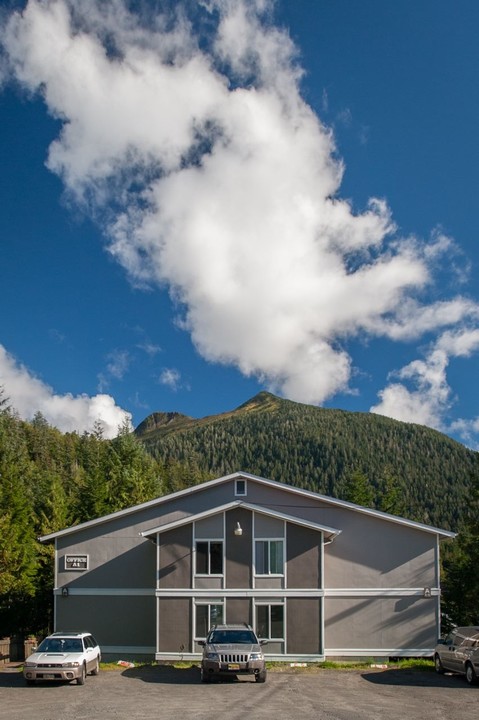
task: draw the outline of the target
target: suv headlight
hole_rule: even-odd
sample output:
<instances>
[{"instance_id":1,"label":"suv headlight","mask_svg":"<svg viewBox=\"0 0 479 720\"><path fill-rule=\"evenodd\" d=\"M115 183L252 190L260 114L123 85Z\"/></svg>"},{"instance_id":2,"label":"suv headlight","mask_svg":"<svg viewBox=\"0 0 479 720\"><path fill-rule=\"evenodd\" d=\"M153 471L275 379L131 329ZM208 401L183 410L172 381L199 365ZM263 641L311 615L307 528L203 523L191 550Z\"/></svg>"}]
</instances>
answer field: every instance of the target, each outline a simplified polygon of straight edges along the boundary
<instances>
[{"instance_id":1,"label":"suv headlight","mask_svg":"<svg viewBox=\"0 0 479 720\"><path fill-rule=\"evenodd\" d=\"M250 660L262 660L263 658L263 654L259 652L254 652L250 654Z\"/></svg>"},{"instance_id":2,"label":"suv headlight","mask_svg":"<svg viewBox=\"0 0 479 720\"><path fill-rule=\"evenodd\" d=\"M218 660L219 658L218 653L214 652L207 652L206 655L207 659L212 660Z\"/></svg>"},{"instance_id":3,"label":"suv headlight","mask_svg":"<svg viewBox=\"0 0 479 720\"><path fill-rule=\"evenodd\" d=\"M63 663L62 666L62 667L67 668L74 667L78 667L80 663L76 661L72 662Z\"/></svg>"}]
</instances>

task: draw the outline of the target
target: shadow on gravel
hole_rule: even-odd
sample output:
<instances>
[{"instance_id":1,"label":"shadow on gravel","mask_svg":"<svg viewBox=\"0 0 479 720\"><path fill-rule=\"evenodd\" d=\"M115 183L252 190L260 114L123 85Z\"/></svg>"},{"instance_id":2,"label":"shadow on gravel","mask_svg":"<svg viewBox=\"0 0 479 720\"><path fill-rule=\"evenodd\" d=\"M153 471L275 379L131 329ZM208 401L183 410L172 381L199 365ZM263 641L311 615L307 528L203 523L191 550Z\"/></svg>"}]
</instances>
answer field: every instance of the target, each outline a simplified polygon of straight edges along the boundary
<instances>
[{"instance_id":1,"label":"shadow on gravel","mask_svg":"<svg viewBox=\"0 0 479 720\"><path fill-rule=\"evenodd\" d=\"M442 687L462 689L469 687L463 677L456 675L448 674L440 675L433 672L413 671L391 669L378 672L366 672L362 673L363 680L379 685L386 685L420 687Z\"/></svg>"},{"instance_id":2,"label":"shadow on gravel","mask_svg":"<svg viewBox=\"0 0 479 720\"><path fill-rule=\"evenodd\" d=\"M21 671L21 665L19 666L15 665L15 666L0 665L0 688L5 687L27 687Z\"/></svg>"},{"instance_id":3,"label":"shadow on gravel","mask_svg":"<svg viewBox=\"0 0 479 720\"><path fill-rule=\"evenodd\" d=\"M172 666L162 665L157 666L150 666L135 668L129 668L123 671L122 675L129 678L136 678L148 683L167 684L183 685L200 684L200 673L199 668L195 667L183 668L176 668Z\"/></svg>"}]
</instances>

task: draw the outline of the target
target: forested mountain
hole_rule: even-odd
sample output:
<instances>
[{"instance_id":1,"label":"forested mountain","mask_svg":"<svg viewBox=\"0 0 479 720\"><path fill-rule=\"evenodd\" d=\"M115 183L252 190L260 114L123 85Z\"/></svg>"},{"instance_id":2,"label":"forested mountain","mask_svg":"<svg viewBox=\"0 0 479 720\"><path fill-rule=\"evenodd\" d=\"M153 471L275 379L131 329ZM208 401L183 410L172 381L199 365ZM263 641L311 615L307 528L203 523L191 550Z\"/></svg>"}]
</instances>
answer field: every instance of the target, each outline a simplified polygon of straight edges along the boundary
<instances>
[{"instance_id":1,"label":"forested mountain","mask_svg":"<svg viewBox=\"0 0 479 720\"><path fill-rule=\"evenodd\" d=\"M175 413L156 413L145 420L133 435L125 426L115 440L104 440L99 426L91 433L60 433L39 414L30 423L19 419L0 390L0 637L15 632L41 634L52 629L53 546L39 544L36 537L238 470L242 470L447 528L465 531L443 551L446 569L443 595L447 612L461 623L477 622L477 593L479 589L479 488L478 455L444 435L424 427L393 421L380 416L323 409L283 400L263 392L232 412L197 420Z\"/></svg>"},{"instance_id":2,"label":"forested mountain","mask_svg":"<svg viewBox=\"0 0 479 720\"><path fill-rule=\"evenodd\" d=\"M177 413L154 413L138 426L136 434L155 458L163 463L176 462L189 466L192 471L218 476L241 470L332 496L364 504L448 529L456 529L469 502L472 478L478 473L478 454L439 432L423 426L396 421L379 415L320 408L281 399L269 393L263 392L233 411L196 420Z\"/></svg>"}]
</instances>

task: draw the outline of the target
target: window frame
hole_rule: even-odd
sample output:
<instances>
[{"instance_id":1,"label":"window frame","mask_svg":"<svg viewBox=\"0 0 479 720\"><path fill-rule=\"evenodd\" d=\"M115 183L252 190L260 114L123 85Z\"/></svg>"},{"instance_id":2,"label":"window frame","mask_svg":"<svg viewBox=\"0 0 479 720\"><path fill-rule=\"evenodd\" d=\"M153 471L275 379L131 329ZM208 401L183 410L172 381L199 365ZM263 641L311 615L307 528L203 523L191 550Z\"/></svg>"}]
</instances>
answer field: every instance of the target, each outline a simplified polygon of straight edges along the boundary
<instances>
[{"instance_id":1,"label":"window frame","mask_svg":"<svg viewBox=\"0 0 479 720\"><path fill-rule=\"evenodd\" d=\"M235 480L235 496L238 497L246 497L247 495L247 480L243 478L239 478ZM239 492L239 488L241 484L243 488L243 492Z\"/></svg>"},{"instance_id":2,"label":"window frame","mask_svg":"<svg viewBox=\"0 0 479 720\"><path fill-rule=\"evenodd\" d=\"M224 539L212 538L214 539L202 538L195 538L194 545L194 573L195 577L224 577L225 561L224 552L225 554L225 548ZM211 546L214 544L221 546L221 572L211 572L212 558ZM206 554L207 564L207 568L206 572L202 572L198 571L198 544L204 544L208 546L208 549Z\"/></svg>"},{"instance_id":3,"label":"window frame","mask_svg":"<svg viewBox=\"0 0 479 720\"><path fill-rule=\"evenodd\" d=\"M259 639L266 640L273 642L280 642L285 643L286 639L286 604L283 598L278 598L278 601L274 601L270 600L266 601L256 601L254 605L254 624L255 631ZM273 624L272 619L272 608L282 608L282 636L272 636L271 632ZM260 608L267 608L268 635L260 635L258 612Z\"/></svg>"},{"instance_id":4,"label":"window frame","mask_svg":"<svg viewBox=\"0 0 479 720\"><path fill-rule=\"evenodd\" d=\"M193 604L194 606L194 642L198 642L200 640L205 640L209 631L214 623L212 623L211 611L213 607L221 607L222 611L222 618L220 623L217 619L215 624L222 624L226 622L225 611L226 607L225 598L220 598L212 600L195 599ZM206 635L200 635L198 631L198 624L197 609L200 607L206 607L209 626Z\"/></svg>"},{"instance_id":5,"label":"window frame","mask_svg":"<svg viewBox=\"0 0 479 720\"><path fill-rule=\"evenodd\" d=\"M258 577L285 577L285 567L286 563L285 554L285 537L277 537L273 538L254 538L254 574ZM282 556L281 565L282 569L280 572L276 571L271 571L272 563L272 551L273 543L281 543L281 552ZM259 572L258 567L258 552L257 548L259 543L267 544L267 572Z\"/></svg>"}]
</instances>

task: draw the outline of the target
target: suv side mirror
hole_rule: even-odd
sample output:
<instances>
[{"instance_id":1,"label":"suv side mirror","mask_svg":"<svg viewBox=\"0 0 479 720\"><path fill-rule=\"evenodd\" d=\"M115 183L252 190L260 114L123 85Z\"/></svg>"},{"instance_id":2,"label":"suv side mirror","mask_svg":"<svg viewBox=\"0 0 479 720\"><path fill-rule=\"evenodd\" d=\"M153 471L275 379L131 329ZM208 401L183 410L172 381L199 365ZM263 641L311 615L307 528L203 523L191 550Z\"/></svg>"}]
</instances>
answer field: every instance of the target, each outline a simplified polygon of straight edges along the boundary
<instances>
[{"instance_id":1,"label":"suv side mirror","mask_svg":"<svg viewBox=\"0 0 479 720\"><path fill-rule=\"evenodd\" d=\"M207 644L206 643L205 640L199 640L198 642L198 646L199 645L203 647Z\"/></svg>"},{"instance_id":2,"label":"suv side mirror","mask_svg":"<svg viewBox=\"0 0 479 720\"><path fill-rule=\"evenodd\" d=\"M268 640L264 639L260 639L259 642L260 645L266 645L268 644Z\"/></svg>"}]
</instances>

